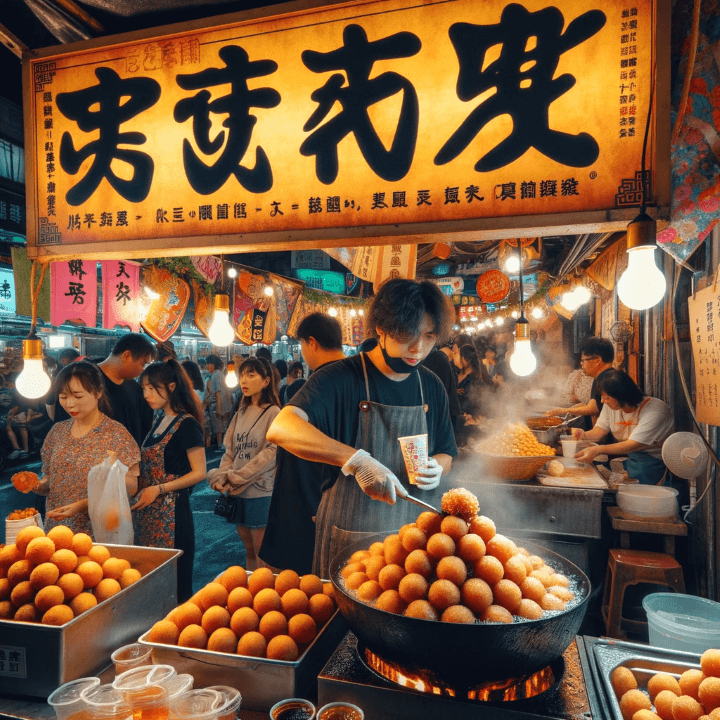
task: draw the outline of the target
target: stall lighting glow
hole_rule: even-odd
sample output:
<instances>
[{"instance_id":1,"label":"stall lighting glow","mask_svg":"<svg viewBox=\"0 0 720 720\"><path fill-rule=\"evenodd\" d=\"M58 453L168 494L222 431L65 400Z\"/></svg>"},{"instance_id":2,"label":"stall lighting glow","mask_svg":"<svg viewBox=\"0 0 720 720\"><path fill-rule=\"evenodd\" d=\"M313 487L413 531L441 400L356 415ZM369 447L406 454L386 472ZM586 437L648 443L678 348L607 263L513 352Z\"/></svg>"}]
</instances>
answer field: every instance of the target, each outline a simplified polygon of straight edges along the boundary
<instances>
[{"instance_id":1,"label":"stall lighting glow","mask_svg":"<svg viewBox=\"0 0 720 720\"><path fill-rule=\"evenodd\" d=\"M543 317L543 311L538 307L534 307L531 312L531 316L535 319L539 319Z\"/></svg>"},{"instance_id":2,"label":"stall lighting glow","mask_svg":"<svg viewBox=\"0 0 720 720\"><path fill-rule=\"evenodd\" d=\"M235 367L234 363L228 363L227 368L227 374L225 380L226 386L231 389L237 387L238 383L237 375L235 371Z\"/></svg>"},{"instance_id":3,"label":"stall lighting glow","mask_svg":"<svg viewBox=\"0 0 720 720\"><path fill-rule=\"evenodd\" d=\"M273 289L271 286L267 285L264 288L264 293L267 297L271 297L274 293Z\"/></svg>"},{"instance_id":4,"label":"stall lighting glow","mask_svg":"<svg viewBox=\"0 0 720 720\"><path fill-rule=\"evenodd\" d=\"M23 341L23 352L24 366L22 371L16 378L16 388L21 395L29 399L35 399L45 396L50 389L52 383L42 366L42 341L36 337L30 337Z\"/></svg>"},{"instance_id":5,"label":"stall lighting glow","mask_svg":"<svg viewBox=\"0 0 720 720\"><path fill-rule=\"evenodd\" d=\"M337 317L338 313L337 309L333 307L331 307L328 312L328 314L332 317Z\"/></svg>"},{"instance_id":6,"label":"stall lighting glow","mask_svg":"<svg viewBox=\"0 0 720 720\"><path fill-rule=\"evenodd\" d=\"M152 300L156 300L160 297L159 293L153 291L150 287L146 286L145 285L144 290L144 291Z\"/></svg>"},{"instance_id":7,"label":"stall lighting glow","mask_svg":"<svg viewBox=\"0 0 720 720\"><path fill-rule=\"evenodd\" d=\"M498 328L504 324L504 318L500 317L498 317L495 323Z\"/></svg>"},{"instance_id":8,"label":"stall lighting glow","mask_svg":"<svg viewBox=\"0 0 720 720\"><path fill-rule=\"evenodd\" d=\"M213 321L208 332L208 336L213 345L220 347L227 346L234 340L235 334L229 320L229 297L224 294L216 294L215 299L215 312Z\"/></svg>"},{"instance_id":9,"label":"stall lighting glow","mask_svg":"<svg viewBox=\"0 0 720 720\"><path fill-rule=\"evenodd\" d=\"M228 275L230 278L234 278L237 277L237 270L233 267L231 267L228 271Z\"/></svg>"},{"instance_id":10,"label":"stall lighting glow","mask_svg":"<svg viewBox=\"0 0 720 720\"><path fill-rule=\"evenodd\" d=\"M656 246L642 246L628 250L628 266L618 282L617 288L620 301L629 308L635 310L643 310L651 308L662 300L666 291L666 279L655 263Z\"/></svg>"},{"instance_id":11,"label":"stall lighting glow","mask_svg":"<svg viewBox=\"0 0 720 720\"><path fill-rule=\"evenodd\" d=\"M351 317L355 317L357 316L357 312L355 309L351 309L350 311L350 315Z\"/></svg>"},{"instance_id":12,"label":"stall lighting glow","mask_svg":"<svg viewBox=\"0 0 720 720\"><path fill-rule=\"evenodd\" d=\"M460 328L460 326L458 325L454 325L452 328L453 331L458 331Z\"/></svg>"},{"instance_id":13,"label":"stall lighting glow","mask_svg":"<svg viewBox=\"0 0 720 720\"><path fill-rule=\"evenodd\" d=\"M517 310L513 310L511 314L514 319L516 319L519 317L519 313Z\"/></svg>"},{"instance_id":14,"label":"stall lighting glow","mask_svg":"<svg viewBox=\"0 0 720 720\"><path fill-rule=\"evenodd\" d=\"M50 335L48 339L49 339L49 347L52 349L56 349L65 347L65 341L66 335Z\"/></svg>"},{"instance_id":15,"label":"stall lighting glow","mask_svg":"<svg viewBox=\"0 0 720 720\"><path fill-rule=\"evenodd\" d=\"M515 326L515 338L514 349L509 359L509 364L512 371L517 375L523 377L530 375L535 371L537 365L537 361L532 351L529 328L529 321L525 318L524 311L523 271L521 264L519 277L520 316ZM520 246L519 248L518 257L520 257Z\"/></svg>"},{"instance_id":16,"label":"stall lighting glow","mask_svg":"<svg viewBox=\"0 0 720 720\"><path fill-rule=\"evenodd\" d=\"M561 304L568 310L572 312L576 311L581 305L589 301L591 297L590 291L582 285L575 288L571 291L565 293L561 300Z\"/></svg>"},{"instance_id":17,"label":"stall lighting glow","mask_svg":"<svg viewBox=\"0 0 720 720\"><path fill-rule=\"evenodd\" d=\"M506 260L504 264L504 269L506 273L511 274L515 274L519 272L520 268L520 260L516 255L512 254Z\"/></svg>"}]
</instances>

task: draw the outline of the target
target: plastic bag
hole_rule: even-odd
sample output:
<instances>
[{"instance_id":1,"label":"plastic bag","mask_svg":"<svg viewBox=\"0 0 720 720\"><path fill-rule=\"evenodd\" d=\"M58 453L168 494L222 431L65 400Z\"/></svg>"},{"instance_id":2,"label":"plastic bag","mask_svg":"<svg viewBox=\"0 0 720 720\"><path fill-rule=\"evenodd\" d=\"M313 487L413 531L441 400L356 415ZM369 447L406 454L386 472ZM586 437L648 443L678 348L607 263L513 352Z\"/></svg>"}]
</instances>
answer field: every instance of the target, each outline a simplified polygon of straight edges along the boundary
<instances>
[{"instance_id":1,"label":"plastic bag","mask_svg":"<svg viewBox=\"0 0 720 720\"><path fill-rule=\"evenodd\" d=\"M128 545L132 545L134 541L133 522L125 482L125 478L128 468L117 457L113 452L102 463L91 468L88 474L88 510L95 542Z\"/></svg>"}]
</instances>

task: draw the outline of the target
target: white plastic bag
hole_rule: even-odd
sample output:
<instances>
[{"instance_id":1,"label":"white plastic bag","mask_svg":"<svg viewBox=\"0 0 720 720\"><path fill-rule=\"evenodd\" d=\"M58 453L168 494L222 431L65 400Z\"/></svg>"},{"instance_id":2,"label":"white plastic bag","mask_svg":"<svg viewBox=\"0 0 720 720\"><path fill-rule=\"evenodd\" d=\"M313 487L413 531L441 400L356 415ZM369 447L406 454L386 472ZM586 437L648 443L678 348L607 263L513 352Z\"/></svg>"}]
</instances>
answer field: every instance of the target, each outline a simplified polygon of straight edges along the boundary
<instances>
[{"instance_id":1,"label":"white plastic bag","mask_svg":"<svg viewBox=\"0 0 720 720\"><path fill-rule=\"evenodd\" d=\"M133 545L134 539L133 522L125 482L125 478L128 468L117 457L115 453L110 453L102 463L91 468L88 474L88 510L95 542L128 545Z\"/></svg>"}]
</instances>

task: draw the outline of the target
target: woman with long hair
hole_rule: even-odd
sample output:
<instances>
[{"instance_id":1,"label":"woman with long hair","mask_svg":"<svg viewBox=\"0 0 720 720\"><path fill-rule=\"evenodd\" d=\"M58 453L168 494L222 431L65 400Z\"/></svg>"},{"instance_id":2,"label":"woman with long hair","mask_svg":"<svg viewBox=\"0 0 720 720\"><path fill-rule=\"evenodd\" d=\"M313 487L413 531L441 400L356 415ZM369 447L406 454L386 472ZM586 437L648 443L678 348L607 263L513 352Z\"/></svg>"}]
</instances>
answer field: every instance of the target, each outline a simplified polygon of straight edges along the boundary
<instances>
[{"instance_id":1,"label":"woman with long hair","mask_svg":"<svg viewBox=\"0 0 720 720\"><path fill-rule=\"evenodd\" d=\"M224 439L225 451L219 467L208 474L208 482L215 491L229 494L234 500L234 513L227 521L236 524L238 534L246 549L246 569L252 570L266 565L258 557L267 523L276 466L276 446L266 440L267 430L279 412L280 406L271 365L263 359L251 356L243 362L238 370L239 382L242 394L238 399L230 425Z\"/></svg>"},{"instance_id":2,"label":"woman with long hair","mask_svg":"<svg viewBox=\"0 0 720 720\"><path fill-rule=\"evenodd\" d=\"M43 479L35 492L48 496L45 528L49 529L58 524L68 525L74 532L92 533L88 509L87 491L89 470L105 460L109 450L114 450L122 463L129 468L125 478L126 488L131 496L136 490L139 470L140 452L137 444L124 426L112 419L112 410L106 394L102 372L93 362L79 361L63 367L55 381L60 405L69 414L70 419L55 424L50 430L41 449Z\"/></svg>"},{"instance_id":3,"label":"woman with long hair","mask_svg":"<svg viewBox=\"0 0 720 720\"><path fill-rule=\"evenodd\" d=\"M464 345L459 348L458 357L456 364L459 368L457 389L460 407L460 415L458 419L458 444L465 444L471 435L476 434L472 428L476 417L482 414L482 400L483 388L488 386L485 380L487 372L480 360L473 345Z\"/></svg>"},{"instance_id":4,"label":"woman with long hair","mask_svg":"<svg viewBox=\"0 0 720 720\"><path fill-rule=\"evenodd\" d=\"M141 469L137 501L133 508L136 545L182 549L184 554L178 559L178 600L183 601L192 596L192 575L195 546L193 520L189 502L189 488L206 477L206 462L203 441L201 408L186 372L176 360L169 358L164 361L155 362L146 367L139 379L145 400L154 411L163 411L144 440L141 449Z\"/></svg>"}]
</instances>

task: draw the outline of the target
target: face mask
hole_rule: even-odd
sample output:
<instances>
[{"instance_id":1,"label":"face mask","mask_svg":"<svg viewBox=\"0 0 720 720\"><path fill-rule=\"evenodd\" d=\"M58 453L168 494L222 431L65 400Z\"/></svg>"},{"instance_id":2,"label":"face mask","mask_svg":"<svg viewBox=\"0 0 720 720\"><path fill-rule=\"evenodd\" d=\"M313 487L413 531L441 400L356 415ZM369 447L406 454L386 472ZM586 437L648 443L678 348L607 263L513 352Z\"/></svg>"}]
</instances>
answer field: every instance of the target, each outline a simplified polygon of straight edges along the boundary
<instances>
[{"instance_id":1,"label":"face mask","mask_svg":"<svg viewBox=\"0 0 720 720\"><path fill-rule=\"evenodd\" d=\"M418 370L424 361L421 361L415 365L410 365L401 358L396 358L389 356L385 348L382 343L379 343L383 357L385 362L392 371L399 374L407 374Z\"/></svg>"}]
</instances>

